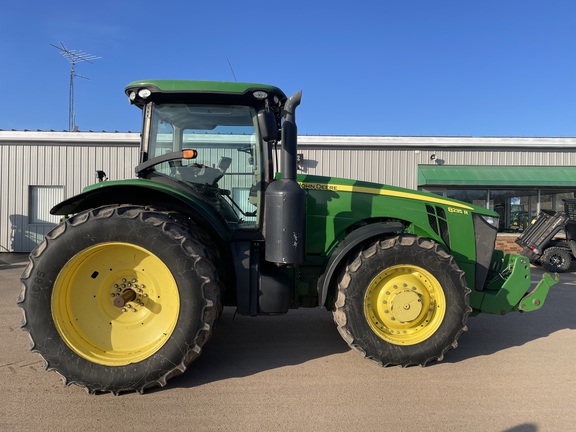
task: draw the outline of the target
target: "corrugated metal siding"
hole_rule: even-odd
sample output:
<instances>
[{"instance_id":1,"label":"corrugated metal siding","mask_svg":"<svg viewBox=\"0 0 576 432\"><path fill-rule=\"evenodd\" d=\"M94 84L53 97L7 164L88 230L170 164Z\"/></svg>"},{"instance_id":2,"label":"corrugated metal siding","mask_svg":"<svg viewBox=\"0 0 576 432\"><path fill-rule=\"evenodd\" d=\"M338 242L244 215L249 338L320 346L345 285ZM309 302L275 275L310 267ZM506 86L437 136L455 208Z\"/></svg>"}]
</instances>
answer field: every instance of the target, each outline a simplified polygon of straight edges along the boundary
<instances>
[{"instance_id":1,"label":"corrugated metal siding","mask_svg":"<svg viewBox=\"0 0 576 432\"><path fill-rule=\"evenodd\" d=\"M299 138L299 152L304 155L303 172L310 174L333 176L376 182L414 189L418 189L418 164L434 164L439 160L448 165L545 166L576 166L576 138L450 138L417 138L395 137L317 137L305 136ZM431 160L431 155L435 155L435 160Z\"/></svg>"},{"instance_id":2,"label":"corrugated metal siding","mask_svg":"<svg viewBox=\"0 0 576 432\"><path fill-rule=\"evenodd\" d=\"M576 138L391 137L299 136L299 153L304 154L303 173L350 178L417 189L418 165L436 163L430 159L431 155L449 165L527 165L576 166ZM64 198L78 194L85 186L95 182L95 170L105 170L109 178L114 180L134 177L133 170L137 163L139 134L133 133L16 132L0 131L0 251L29 251L50 226L38 225L34 228L28 223L29 205L29 186L64 186Z\"/></svg>"},{"instance_id":3,"label":"corrugated metal siding","mask_svg":"<svg viewBox=\"0 0 576 432\"><path fill-rule=\"evenodd\" d=\"M576 148L575 151L561 151L557 150L543 151L535 151L479 150L472 151L468 150L432 151L428 151L428 153L435 153L437 158L445 160L445 163L451 165L496 165L523 166L521 165L534 166L575 166L576 158Z\"/></svg>"},{"instance_id":4,"label":"corrugated metal siding","mask_svg":"<svg viewBox=\"0 0 576 432\"><path fill-rule=\"evenodd\" d=\"M326 149L308 149L304 147L299 150L304 156L303 171L308 174L341 177L405 187L416 189L417 167L420 162L421 154L413 150L394 150L380 149L368 150L362 149L358 150Z\"/></svg>"},{"instance_id":5,"label":"corrugated metal siding","mask_svg":"<svg viewBox=\"0 0 576 432\"><path fill-rule=\"evenodd\" d=\"M126 142L126 140L84 143L81 139L76 143L63 143L56 141L37 142L18 140L12 143L4 141L0 143L0 177L2 182L0 196L0 251L29 252L55 224L49 223L31 224L29 219L30 209L30 186L63 186L65 199L81 192L83 188L96 181L95 170L104 170L110 179L122 179L134 177L134 168L138 159L138 141L136 137Z\"/></svg>"}]
</instances>

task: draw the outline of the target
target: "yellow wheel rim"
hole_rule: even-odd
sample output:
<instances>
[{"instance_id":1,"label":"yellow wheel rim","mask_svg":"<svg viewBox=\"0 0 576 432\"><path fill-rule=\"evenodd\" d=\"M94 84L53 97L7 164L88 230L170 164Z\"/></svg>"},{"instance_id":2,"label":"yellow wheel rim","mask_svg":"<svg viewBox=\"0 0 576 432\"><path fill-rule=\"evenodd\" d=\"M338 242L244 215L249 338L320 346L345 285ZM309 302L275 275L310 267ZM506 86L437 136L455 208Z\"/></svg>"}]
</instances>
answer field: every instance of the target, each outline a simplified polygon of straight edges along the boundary
<instances>
[{"instance_id":1,"label":"yellow wheel rim","mask_svg":"<svg viewBox=\"0 0 576 432\"><path fill-rule=\"evenodd\" d=\"M370 283L364 297L364 310L365 316L372 330L381 338L390 343L397 345L413 345L425 341L434 334L442 322L446 312L446 305L444 292L441 285L435 277L421 267L409 265L397 265L380 272Z\"/></svg>"},{"instance_id":2,"label":"yellow wheel rim","mask_svg":"<svg viewBox=\"0 0 576 432\"><path fill-rule=\"evenodd\" d=\"M145 249L132 244L111 242L93 246L82 251L69 260L60 272L55 282L52 295L52 316L59 334L69 347L80 356L94 363L110 366L120 366L144 360L159 350L166 342L173 332L179 316L180 298L176 282L167 266L156 256Z\"/></svg>"}]
</instances>

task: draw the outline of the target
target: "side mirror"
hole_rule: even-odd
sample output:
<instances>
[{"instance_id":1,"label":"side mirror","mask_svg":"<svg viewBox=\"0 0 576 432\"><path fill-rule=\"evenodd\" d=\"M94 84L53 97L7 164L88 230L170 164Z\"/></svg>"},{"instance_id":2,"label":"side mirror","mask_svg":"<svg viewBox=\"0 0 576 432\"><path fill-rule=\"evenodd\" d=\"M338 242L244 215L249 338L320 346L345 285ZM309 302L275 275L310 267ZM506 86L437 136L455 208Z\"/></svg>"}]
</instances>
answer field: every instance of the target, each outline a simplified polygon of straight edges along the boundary
<instances>
[{"instance_id":1,"label":"side mirror","mask_svg":"<svg viewBox=\"0 0 576 432\"><path fill-rule=\"evenodd\" d=\"M218 169L223 173L225 173L227 171L231 164L232 160L231 158L222 156L219 161L218 165Z\"/></svg>"},{"instance_id":2,"label":"side mirror","mask_svg":"<svg viewBox=\"0 0 576 432\"><path fill-rule=\"evenodd\" d=\"M99 182L105 181L109 179L108 178L105 172L101 170L97 170L96 172L96 176Z\"/></svg>"},{"instance_id":3,"label":"side mirror","mask_svg":"<svg viewBox=\"0 0 576 432\"><path fill-rule=\"evenodd\" d=\"M268 142L271 141L277 141L279 137L279 131L277 123L276 118L272 112L268 111L259 111L257 117L259 126L263 140Z\"/></svg>"}]
</instances>

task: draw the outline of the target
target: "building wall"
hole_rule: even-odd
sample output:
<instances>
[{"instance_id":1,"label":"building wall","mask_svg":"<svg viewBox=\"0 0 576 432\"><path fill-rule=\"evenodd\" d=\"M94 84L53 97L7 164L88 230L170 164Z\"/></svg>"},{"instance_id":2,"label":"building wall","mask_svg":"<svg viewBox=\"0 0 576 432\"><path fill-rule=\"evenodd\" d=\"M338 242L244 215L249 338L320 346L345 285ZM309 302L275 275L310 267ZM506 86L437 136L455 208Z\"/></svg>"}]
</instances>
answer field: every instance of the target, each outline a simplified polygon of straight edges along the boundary
<instances>
[{"instance_id":1,"label":"building wall","mask_svg":"<svg viewBox=\"0 0 576 432\"><path fill-rule=\"evenodd\" d=\"M134 178L134 168L138 161L139 133L48 132L0 131L0 251L29 252L55 224L55 220L47 220L42 223L30 224L30 189L35 186L62 186L64 199L80 193L83 188L96 181L95 170L105 170L110 180ZM576 166L576 138L495 138L457 137L365 137L343 136L299 136L299 152L303 154L302 173L350 178L414 189L418 188L418 165L434 164L438 161L453 165L531 165Z\"/></svg>"},{"instance_id":2,"label":"building wall","mask_svg":"<svg viewBox=\"0 0 576 432\"><path fill-rule=\"evenodd\" d=\"M96 181L96 170L105 170L110 179L121 179L133 177L135 162L138 156L138 142L134 140L134 134L75 133L23 132L4 133L0 138L0 251L29 252L55 224L58 217L45 214L43 218L34 222L30 219L31 189L35 186L61 186L64 199L80 193L84 187Z\"/></svg>"},{"instance_id":3,"label":"building wall","mask_svg":"<svg viewBox=\"0 0 576 432\"><path fill-rule=\"evenodd\" d=\"M387 184L414 189L418 189L418 165L435 164L439 161L449 165L489 165L516 166L529 165L576 166L576 138L520 138L458 137L353 137L331 136L299 136L299 150L304 156L303 170L310 174L344 177Z\"/></svg>"}]
</instances>

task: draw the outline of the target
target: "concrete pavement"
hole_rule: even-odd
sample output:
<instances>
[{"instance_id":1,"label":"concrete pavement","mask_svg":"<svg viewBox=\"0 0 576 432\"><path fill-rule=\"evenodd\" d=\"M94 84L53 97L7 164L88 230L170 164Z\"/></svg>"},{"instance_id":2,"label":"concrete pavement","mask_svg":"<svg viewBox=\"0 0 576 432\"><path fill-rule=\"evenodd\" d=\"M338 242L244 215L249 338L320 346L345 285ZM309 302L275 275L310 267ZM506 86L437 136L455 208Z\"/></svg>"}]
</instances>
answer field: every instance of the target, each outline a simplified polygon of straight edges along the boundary
<instances>
[{"instance_id":1,"label":"concrete pavement","mask_svg":"<svg viewBox=\"0 0 576 432\"><path fill-rule=\"evenodd\" d=\"M424 368L382 368L350 351L337 332L330 313L320 309L299 309L277 317L234 317L234 309L227 308L201 358L182 376L172 379L165 388L151 390L144 394L90 396L78 387L64 387L56 373L45 373L41 357L28 351L28 335L19 329L21 312L16 303L20 287L19 277L25 265L25 256L15 257L0 254L0 371L2 378L2 397L0 401L0 429L14 431L151 431L163 430L186 431L376 431L573 431L576 420L576 274L563 274L541 310L532 313L497 316L482 315L468 320L469 331L460 338L460 346L447 354L444 361ZM541 270L533 269L533 282L539 278Z\"/></svg>"}]
</instances>

